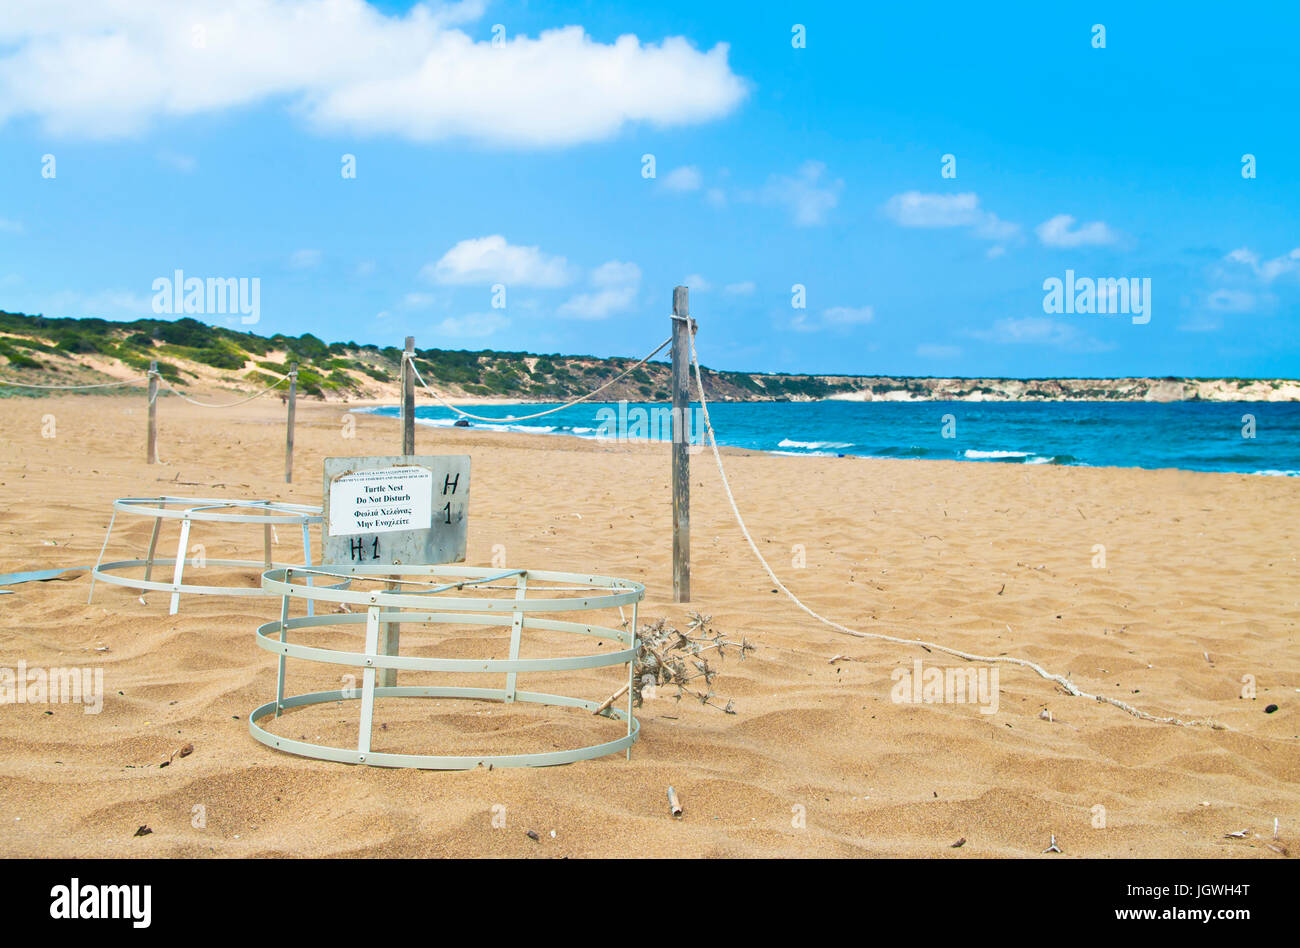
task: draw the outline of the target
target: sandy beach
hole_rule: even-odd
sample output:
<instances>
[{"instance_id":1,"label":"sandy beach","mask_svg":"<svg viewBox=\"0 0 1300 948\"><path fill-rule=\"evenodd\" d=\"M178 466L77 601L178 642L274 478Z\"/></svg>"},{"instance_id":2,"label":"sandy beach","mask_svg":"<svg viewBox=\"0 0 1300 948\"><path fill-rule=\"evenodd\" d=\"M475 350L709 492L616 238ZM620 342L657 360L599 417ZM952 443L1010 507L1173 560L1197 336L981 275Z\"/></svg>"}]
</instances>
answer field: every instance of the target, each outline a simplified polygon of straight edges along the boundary
<instances>
[{"instance_id":1,"label":"sandy beach","mask_svg":"<svg viewBox=\"0 0 1300 948\"><path fill-rule=\"evenodd\" d=\"M1074 698L1026 670L1002 666L996 714L973 705L892 702L895 669L957 664L940 653L835 634L775 592L738 532L709 453L692 458L693 603L672 605L668 446L606 444L567 438L418 427L417 453L469 453L473 467L467 563L487 567L500 544L510 566L603 573L645 583L642 621L707 613L720 631L758 646L744 662L726 658L714 690L735 701L736 715L662 696L646 702L630 762L621 754L558 768L435 772L356 767L279 754L249 737L246 715L275 694L275 658L254 645L254 628L279 614L276 599L186 598L171 617L164 596L100 585L87 605L88 574L17 586L0 600L0 665L103 668L103 713L68 705L0 705L0 856L771 856L1040 857L1054 835L1063 857L1274 857L1300 853L1300 525L1300 486L1295 479L1181 472L724 453L735 493L755 538L779 574L811 607L853 628L924 639L980 654L1019 656L1155 714L1214 719L1223 730L1148 724L1105 704ZM216 412L166 398L159 404L161 465L145 465L145 399L126 396L0 400L5 435L0 460L0 572L93 564L118 496L264 497L319 505L323 457L399 453L399 424L332 404L299 402L294 485L283 483L284 406L271 398ZM467 702L388 701L375 711L394 750L534 749L594 742L619 726L578 712ZM194 535L212 557L259 558L261 533L233 527ZM345 741L351 719L331 707L284 718L286 732ZM118 519L109 558L144 557L150 525ZM591 672L564 682L591 699L612 692L618 678ZM675 786L686 816L673 820L664 794ZM294 537L281 534L276 557L295 559ZM176 528L167 527L159 548L174 556ZM194 753L158 766L187 742ZM306 671L290 690L314 683Z\"/></svg>"}]
</instances>

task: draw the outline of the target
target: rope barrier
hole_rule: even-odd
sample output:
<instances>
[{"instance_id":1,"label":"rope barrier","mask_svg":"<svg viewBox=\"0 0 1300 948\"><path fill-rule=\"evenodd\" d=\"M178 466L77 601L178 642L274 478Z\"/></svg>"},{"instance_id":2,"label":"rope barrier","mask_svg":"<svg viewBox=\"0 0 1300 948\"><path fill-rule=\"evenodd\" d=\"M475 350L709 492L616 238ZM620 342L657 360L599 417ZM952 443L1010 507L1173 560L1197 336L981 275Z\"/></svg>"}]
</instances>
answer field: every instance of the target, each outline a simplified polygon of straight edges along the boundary
<instances>
[{"instance_id":1,"label":"rope barrier","mask_svg":"<svg viewBox=\"0 0 1300 948\"><path fill-rule=\"evenodd\" d=\"M148 376L123 381L78 385L49 385L20 382L0 379L0 386L6 386L48 390L66 390L108 388L136 384L147 381Z\"/></svg>"},{"instance_id":2,"label":"rope barrier","mask_svg":"<svg viewBox=\"0 0 1300 948\"><path fill-rule=\"evenodd\" d=\"M161 382L171 391L185 401L200 407L211 408L227 408L237 406L261 397L276 388L289 378L288 374L279 378L276 382L259 392L255 394L233 402L222 404L204 402L191 398L178 390L164 378L159 376Z\"/></svg>"},{"instance_id":3,"label":"rope barrier","mask_svg":"<svg viewBox=\"0 0 1300 948\"><path fill-rule=\"evenodd\" d=\"M690 365L694 372L705 430L718 470L723 489L739 528L750 549L773 583L800 610L836 632L856 638L872 639L907 646L916 646L954 656L963 660L991 664L1008 664L1029 669L1042 678L1058 685L1069 695L1112 705L1139 719L1184 727L1197 726L1224 729L1220 723L1200 719L1185 721L1175 717L1159 717L1113 697L1086 693L1065 676L1051 673L1037 663L1012 656L983 656L925 640L853 629L823 616L808 606L781 581L759 549L748 529L730 486L712 424L704 391L702 372L694 342L694 324L685 317L673 316L687 322ZM546 416L589 400L639 368L671 344L670 337L636 363L590 392L555 407L526 415L499 417L479 416L453 405L429 385L417 368L412 354L404 353L404 359L425 390L444 406L462 417L490 423L515 422ZM128 380L80 385L48 385L0 379L0 386L48 390L82 390L126 386L148 381L148 376ZM226 408L238 406L264 396L291 377L283 374L273 384L250 396L225 404L203 402L185 395L159 374L159 381L173 393L187 402L204 408Z\"/></svg>"},{"instance_id":4,"label":"rope barrier","mask_svg":"<svg viewBox=\"0 0 1300 948\"><path fill-rule=\"evenodd\" d=\"M551 414L590 399L637 369L671 344L671 336L652 351L626 370L585 395L553 408L527 415L496 418L476 415L465 411L447 401L424 380L414 363L413 356L405 356L416 378L431 395L445 406L461 416L480 421L497 423L527 420Z\"/></svg>"},{"instance_id":5,"label":"rope barrier","mask_svg":"<svg viewBox=\"0 0 1300 948\"><path fill-rule=\"evenodd\" d=\"M771 580L799 609L837 632L854 637L874 639L902 645L923 647L969 661L991 664L1009 664L1030 669L1041 677L1059 685L1070 695L1110 704L1138 718L1152 722L1186 727L1201 726L1219 730L1225 729L1223 725L1209 720L1184 721L1174 717L1158 717L1117 699L1085 692L1064 676L1051 673L1032 661L1009 656L982 656L924 640L856 630L824 617L802 602L777 576L755 543L738 508L725 471L709 416L698 358L694 344L694 332L688 332L690 356L696 379L705 430L717 465L723 488L741 532L753 553Z\"/></svg>"}]
</instances>

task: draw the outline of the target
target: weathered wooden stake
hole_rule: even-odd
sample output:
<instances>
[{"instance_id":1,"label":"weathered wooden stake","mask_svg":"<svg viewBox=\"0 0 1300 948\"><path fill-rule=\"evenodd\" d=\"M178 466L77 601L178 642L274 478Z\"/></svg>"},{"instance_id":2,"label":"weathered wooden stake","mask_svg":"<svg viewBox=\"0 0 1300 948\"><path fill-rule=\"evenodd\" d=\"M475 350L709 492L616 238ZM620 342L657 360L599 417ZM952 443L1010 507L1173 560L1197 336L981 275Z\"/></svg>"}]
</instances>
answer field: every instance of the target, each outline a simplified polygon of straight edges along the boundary
<instances>
[{"instance_id":1,"label":"weathered wooden stake","mask_svg":"<svg viewBox=\"0 0 1300 948\"><path fill-rule=\"evenodd\" d=\"M149 381L148 390L148 420L147 443L147 463L156 464L158 459L157 452L157 427L156 406L158 391L158 374L156 361L151 361L148 376Z\"/></svg>"},{"instance_id":2,"label":"weathered wooden stake","mask_svg":"<svg viewBox=\"0 0 1300 948\"><path fill-rule=\"evenodd\" d=\"M295 362L290 365L289 379L290 383L288 396L285 477L286 483L292 483L295 417L296 413L296 388L298 364Z\"/></svg>"},{"instance_id":3,"label":"weathered wooden stake","mask_svg":"<svg viewBox=\"0 0 1300 948\"><path fill-rule=\"evenodd\" d=\"M414 336L408 336L405 340L405 355L402 365L401 385L402 389L402 455L415 455L415 445L414 374L410 369L410 360L414 354Z\"/></svg>"},{"instance_id":4,"label":"weathered wooden stake","mask_svg":"<svg viewBox=\"0 0 1300 948\"><path fill-rule=\"evenodd\" d=\"M405 355L401 366L402 422L402 454L407 457L415 454L415 433L414 374L411 370L410 361L414 354L414 336L408 336L405 340ZM380 624L380 653L386 655L397 655L399 651L400 623L389 622ZM392 687L397 685L397 670L389 668L378 669L377 685L381 687ZM400 587L395 581L385 585L388 590L395 590Z\"/></svg>"},{"instance_id":5,"label":"weathered wooden stake","mask_svg":"<svg viewBox=\"0 0 1300 948\"><path fill-rule=\"evenodd\" d=\"M693 329L689 314L688 287L676 286L673 293L672 343L671 348L672 370L671 384L673 441L672 445L673 581L674 603L690 602L689 456L689 384L690 364L689 333Z\"/></svg>"},{"instance_id":6,"label":"weathered wooden stake","mask_svg":"<svg viewBox=\"0 0 1300 948\"><path fill-rule=\"evenodd\" d=\"M379 650L382 655L396 656L399 652L400 630L400 623L386 622L379 625ZM376 684L381 687L392 687L397 685L397 670L392 668L379 668L377 672ZM385 591L400 591L400 585L395 581L390 581L385 584Z\"/></svg>"}]
</instances>

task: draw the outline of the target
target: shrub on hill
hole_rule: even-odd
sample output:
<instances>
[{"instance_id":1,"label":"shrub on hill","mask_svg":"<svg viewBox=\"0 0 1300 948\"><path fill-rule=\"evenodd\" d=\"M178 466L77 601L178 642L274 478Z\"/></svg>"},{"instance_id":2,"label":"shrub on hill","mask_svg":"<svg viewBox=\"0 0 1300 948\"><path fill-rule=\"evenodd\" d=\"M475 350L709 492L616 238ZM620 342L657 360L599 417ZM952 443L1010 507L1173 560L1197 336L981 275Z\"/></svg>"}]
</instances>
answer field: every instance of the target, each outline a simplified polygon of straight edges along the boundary
<instances>
[{"instance_id":1,"label":"shrub on hill","mask_svg":"<svg viewBox=\"0 0 1300 948\"><path fill-rule=\"evenodd\" d=\"M41 368L43 363L22 353L4 341L0 341L0 355L8 359L10 364L17 368L27 368L34 369Z\"/></svg>"},{"instance_id":2,"label":"shrub on hill","mask_svg":"<svg viewBox=\"0 0 1300 948\"><path fill-rule=\"evenodd\" d=\"M156 333L164 342L174 345L195 348L204 348L215 342L215 333L212 328L192 318L186 317L170 322L161 322Z\"/></svg>"}]
</instances>

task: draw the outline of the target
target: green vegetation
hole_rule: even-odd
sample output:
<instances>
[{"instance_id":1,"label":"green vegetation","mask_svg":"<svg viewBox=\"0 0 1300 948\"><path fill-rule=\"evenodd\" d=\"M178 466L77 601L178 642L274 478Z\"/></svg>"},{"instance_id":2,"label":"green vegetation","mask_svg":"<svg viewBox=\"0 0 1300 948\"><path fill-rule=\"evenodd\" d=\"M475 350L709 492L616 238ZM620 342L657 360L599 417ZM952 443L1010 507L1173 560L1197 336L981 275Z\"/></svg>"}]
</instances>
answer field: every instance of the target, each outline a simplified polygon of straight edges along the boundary
<instances>
[{"instance_id":1,"label":"green vegetation","mask_svg":"<svg viewBox=\"0 0 1300 948\"><path fill-rule=\"evenodd\" d=\"M51 380L103 381L85 362L117 362L142 374L155 359L162 376L175 385L215 375L250 386L268 386L297 362L300 393L312 397L393 396L403 355L399 347L349 342L326 343L313 334L264 336L204 323L188 317L172 320L145 318L120 323L98 318L48 318L0 311L0 368L55 374ZM719 372L704 368L700 371L711 401L819 399L846 392L905 393L912 398L957 397L978 393L996 398L1008 388L998 383L1022 382L1030 398L1141 399L1152 380L1081 380L935 379L871 376L828 376ZM489 350L430 349L415 350L415 366L432 388L448 393L519 399L563 400L586 394L636 365L633 359ZM637 366L601 393L600 400L668 401L671 369L664 361ZM1225 379L1246 386L1257 380ZM1275 389L1285 382L1266 380Z\"/></svg>"},{"instance_id":2,"label":"green vegetation","mask_svg":"<svg viewBox=\"0 0 1300 948\"><path fill-rule=\"evenodd\" d=\"M0 340L0 355L8 359L10 364L18 368L40 369L43 364L39 361L18 351L18 349L4 341Z\"/></svg>"}]
</instances>

